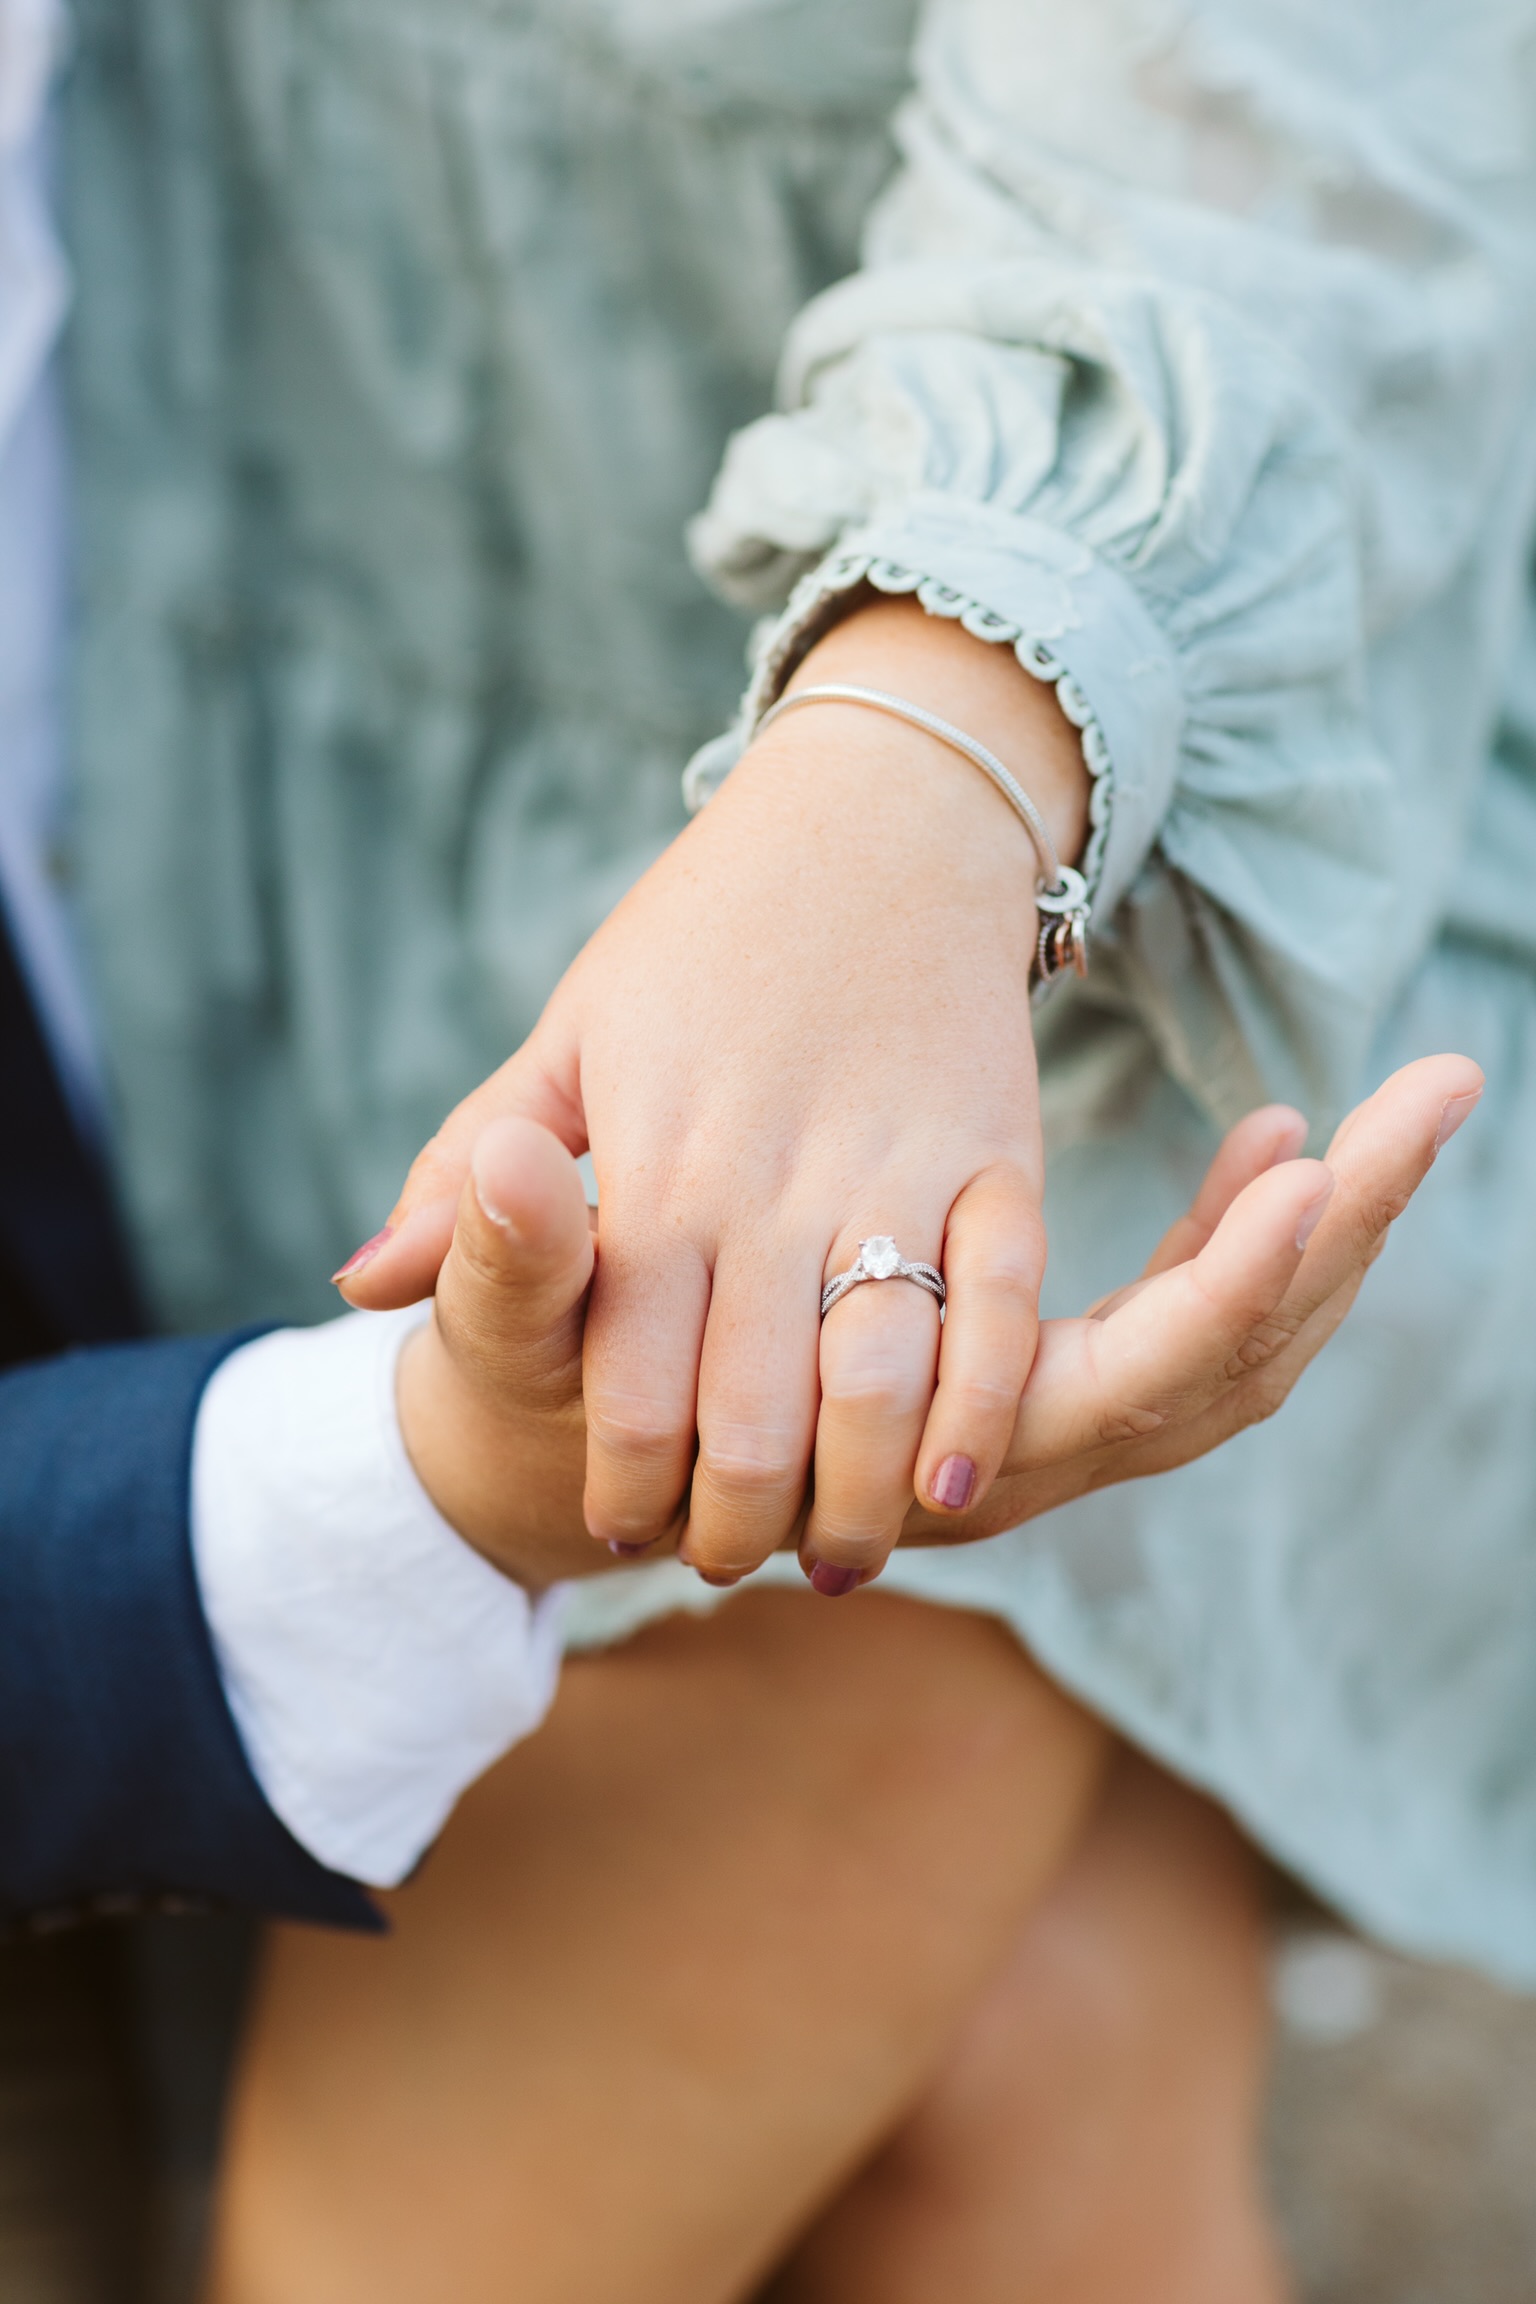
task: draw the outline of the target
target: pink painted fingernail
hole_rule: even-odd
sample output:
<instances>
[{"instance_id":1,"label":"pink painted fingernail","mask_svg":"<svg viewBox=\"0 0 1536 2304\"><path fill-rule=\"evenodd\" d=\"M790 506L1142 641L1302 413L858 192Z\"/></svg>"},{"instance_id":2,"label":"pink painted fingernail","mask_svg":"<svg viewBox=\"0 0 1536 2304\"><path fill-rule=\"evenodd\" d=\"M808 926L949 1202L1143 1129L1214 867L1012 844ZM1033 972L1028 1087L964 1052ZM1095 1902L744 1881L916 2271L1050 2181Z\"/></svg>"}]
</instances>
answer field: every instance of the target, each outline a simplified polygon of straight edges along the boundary
<instances>
[{"instance_id":1,"label":"pink painted fingernail","mask_svg":"<svg viewBox=\"0 0 1536 2304\"><path fill-rule=\"evenodd\" d=\"M380 1231L363 1243L341 1267L332 1275L332 1283L336 1284L360 1271L369 1264L392 1236L394 1229L393 1224L386 1224Z\"/></svg>"},{"instance_id":2,"label":"pink painted fingernail","mask_svg":"<svg viewBox=\"0 0 1536 2304\"><path fill-rule=\"evenodd\" d=\"M860 1570L853 1568L841 1568L816 1559L808 1570L809 1580L814 1590L821 1596L832 1598L844 1596L856 1589L862 1580Z\"/></svg>"},{"instance_id":3,"label":"pink painted fingernail","mask_svg":"<svg viewBox=\"0 0 1536 2304\"><path fill-rule=\"evenodd\" d=\"M1436 1154L1459 1129L1481 1099L1483 1092L1480 1088L1447 1101L1443 1108L1434 1148Z\"/></svg>"},{"instance_id":4,"label":"pink painted fingernail","mask_svg":"<svg viewBox=\"0 0 1536 2304\"><path fill-rule=\"evenodd\" d=\"M1304 1250L1327 1208L1334 1190L1334 1179L1330 1173L1324 1186L1310 1205L1304 1210L1297 1224L1295 1240L1298 1251Z\"/></svg>"},{"instance_id":5,"label":"pink painted fingernail","mask_svg":"<svg viewBox=\"0 0 1536 2304\"><path fill-rule=\"evenodd\" d=\"M952 1454L941 1463L932 1481L930 1492L933 1501L945 1509L960 1511L968 1505L974 1490L977 1475L975 1463L964 1455Z\"/></svg>"},{"instance_id":6,"label":"pink painted fingernail","mask_svg":"<svg viewBox=\"0 0 1536 2304\"><path fill-rule=\"evenodd\" d=\"M651 1542L632 1542L616 1539L607 1539L607 1547L612 1555L620 1558L633 1559L641 1557L651 1549Z\"/></svg>"}]
</instances>

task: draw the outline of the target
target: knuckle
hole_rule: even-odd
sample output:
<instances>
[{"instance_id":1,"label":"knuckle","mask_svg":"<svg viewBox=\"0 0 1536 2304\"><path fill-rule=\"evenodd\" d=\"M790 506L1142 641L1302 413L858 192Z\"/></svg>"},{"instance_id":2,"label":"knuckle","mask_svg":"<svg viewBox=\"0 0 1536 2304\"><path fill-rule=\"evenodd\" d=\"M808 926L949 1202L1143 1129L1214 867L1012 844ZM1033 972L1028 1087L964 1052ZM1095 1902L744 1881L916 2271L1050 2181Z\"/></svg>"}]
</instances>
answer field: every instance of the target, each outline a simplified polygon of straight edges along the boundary
<instances>
[{"instance_id":1,"label":"knuckle","mask_svg":"<svg viewBox=\"0 0 1536 2304\"><path fill-rule=\"evenodd\" d=\"M589 1392L587 1403L588 1440L610 1455L624 1459L643 1469L669 1467L687 1444L690 1436L682 1420L668 1403L631 1395L594 1399Z\"/></svg>"},{"instance_id":2,"label":"knuckle","mask_svg":"<svg viewBox=\"0 0 1536 2304\"><path fill-rule=\"evenodd\" d=\"M1406 1204L1406 1199L1401 1205L1389 1212L1383 1207L1361 1223L1351 1243L1355 1261L1362 1270L1368 1268L1382 1253L1389 1239L1392 1225Z\"/></svg>"},{"instance_id":3,"label":"knuckle","mask_svg":"<svg viewBox=\"0 0 1536 2304\"><path fill-rule=\"evenodd\" d=\"M1354 1240L1360 1253L1366 1253L1374 1246L1378 1248L1391 1226L1405 1211L1413 1196L1412 1186L1396 1185L1378 1190L1363 1201L1356 1216L1353 1228Z\"/></svg>"},{"instance_id":4,"label":"knuckle","mask_svg":"<svg viewBox=\"0 0 1536 2304\"><path fill-rule=\"evenodd\" d=\"M1268 1364L1294 1340L1299 1324L1297 1317L1277 1310L1257 1323L1237 1347L1225 1365L1223 1374L1227 1381L1234 1381L1246 1373L1262 1368Z\"/></svg>"},{"instance_id":5,"label":"knuckle","mask_svg":"<svg viewBox=\"0 0 1536 2304\"><path fill-rule=\"evenodd\" d=\"M1018 1190L1009 1191L1004 1208L998 1209L995 1200L984 1219L980 1209L972 1210L972 1221L955 1222L945 1240L945 1266L973 1286L990 1284L1001 1290L1034 1290L1038 1285L1048 1249L1043 1215L1032 1199L1026 1201Z\"/></svg>"},{"instance_id":6,"label":"knuckle","mask_svg":"<svg viewBox=\"0 0 1536 2304\"><path fill-rule=\"evenodd\" d=\"M711 1495L725 1507L751 1510L776 1503L799 1488L803 1478L799 1455L780 1437L764 1434L758 1446L740 1434L724 1444L718 1439L702 1439L695 1478L706 1485Z\"/></svg>"},{"instance_id":7,"label":"knuckle","mask_svg":"<svg viewBox=\"0 0 1536 2304\"><path fill-rule=\"evenodd\" d=\"M894 1364L880 1355L867 1359L860 1357L839 1363L823 1380L823 1403L835 1412L855 1417L862 1421L908 1419L922 1413L932 1392L931 1378L909 1368Z\"/></svg>"},{"instance_id":8,"label":"knuckle","mask_svg":"<svg viewBox=\"0 0 1536 2304\"><path fill-rule=\"evenodd\" d=\"M946 1256L946 1272L957 1299L987 1299L1010 1305L1021 1297L1033 1301L1040 1284L1042 1260L1032 1249L1014 1239L983 1246L977 1243L955 1254Z\"/></svg>"},{"instance_id":9,"label":"knuckle","mask_svg":"<svg viewBox=\"0 0 1536 2304\"><path fill-rule=\"evenodd\" d=\"M985 1233L959 1229L948 1254L973 1288L993 1288L999 1294L1038 1287L1045 1250L1045 1231L1033 1213L1026 1217L1015 1216L1006 1228Z\"/></svg>"},{"instance_id":10,"label":"knuckle","mask_svg":"<svg viewBox=\"0 0 1536 2304\"><path fill-rule=\"evenodd\" d=\"M1097 1420L1097 1437L1100 1444L1109 1445L1146 1437L1162 1428L1167 1419L1163 1411L1131 1403L1111 1403L1102 1410Z\"/></svg>"},{"instance_id":11,"label":"knuckle","mask_svg":"<svg viewBox=\"0 0 1536 2304\"><path fill-rule=\"evenodd\" d=\"M946 1421L959 1431L974 1432L994 1429L1000 1425L1011 1427L1017 1415L1022 1389L1022 1383L1007 1384L980 1379L962 1379L941 1384L938 1400Z\"/></svg>"},{"instance_id":12,"label":"knuckle","mask_svg":"<svg viewBox=\"0 0 1536 2304\"><path fill-rule=\"evenodd\" d=\"M982 1200L986 1206L1003 1210L1008 1221L1021 1227L1033 1224L1043 1228L1039 1184L1018 1157L1001 1152L976 1173L967 1191L967 1197Z\"/></svg>"},{"instance_id":13,"label":"knuckle","mask_svg":"<svg viewBox=\"0 0 1536 2304\"><path fill-rule=\"evenodd\" d=\"M440 1288L435 1306L438 1331L461 1379L503 1402L511 1395L526 1401L531 1407L544 1408L581 1398L581 1343L579 1327L569 1322L558 1332L546 1328L535 1338L525 1334L510 1335L500 1322L486 1317L485 1306Z\"/></svg>"},{"instance_id":14,"label":"knuckle","mask_svg":"<svg viewBox=\"0 0 1536 2304\"><path fill-rule=\"evenodd\" d=\"M1233 1432L1247 1430L1272 1417L1283 1404L1291 1389L1291 1379L1272 1370L1268 1370L1237 1387L1232 1397L1229 1423Z\"/></svg>"}]
</instances>

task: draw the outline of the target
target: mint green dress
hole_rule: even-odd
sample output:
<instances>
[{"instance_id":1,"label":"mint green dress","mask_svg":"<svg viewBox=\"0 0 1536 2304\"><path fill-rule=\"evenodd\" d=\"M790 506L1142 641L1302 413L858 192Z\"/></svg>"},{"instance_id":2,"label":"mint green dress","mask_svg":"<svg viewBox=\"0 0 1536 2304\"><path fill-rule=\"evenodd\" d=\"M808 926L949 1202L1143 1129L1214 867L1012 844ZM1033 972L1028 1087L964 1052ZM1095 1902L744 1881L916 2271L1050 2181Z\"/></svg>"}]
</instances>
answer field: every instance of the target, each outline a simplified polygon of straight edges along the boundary
<instances>
[{"instance_id":1,"label":"mint green dress","mask_svg":"<svg viewBox=\"0 0 1536 2304\"><path fill-rule=\"evenodd\" d=\"M734 723L753 616L748 718L855 587L914 593L1056 685L1094 775L1095 968L1042 1013L1053 1306L1073 1309L1133 1270L1234 1114L1277 1094L1328 1120L1396 1063L1451 1046L1485 1063L1490 1092L1395 1237L1348 1326L1278 1419L1180 1475L1096 1497L964 1553L900 1556L887 1581L934 1602L988 1609L1139 1744L1225 1800L1262 1841L1370 1928L1536 1985L1536 613L1536 6L1518 0L1191 0L496 0L81 0L67 103L80 548L75 847L111 1052L126 1193L157 1299L173 1322L324 1315L326 1271L381 1218L410 1156L450 1103L515 1047L584 936L680 823L683 762ZM595 1643L703 1594L667 1569L599 1581L575 1602L572 1638ZM695 770L696 791L729 765L741 721Z\"/></svg>"}]
</instances>

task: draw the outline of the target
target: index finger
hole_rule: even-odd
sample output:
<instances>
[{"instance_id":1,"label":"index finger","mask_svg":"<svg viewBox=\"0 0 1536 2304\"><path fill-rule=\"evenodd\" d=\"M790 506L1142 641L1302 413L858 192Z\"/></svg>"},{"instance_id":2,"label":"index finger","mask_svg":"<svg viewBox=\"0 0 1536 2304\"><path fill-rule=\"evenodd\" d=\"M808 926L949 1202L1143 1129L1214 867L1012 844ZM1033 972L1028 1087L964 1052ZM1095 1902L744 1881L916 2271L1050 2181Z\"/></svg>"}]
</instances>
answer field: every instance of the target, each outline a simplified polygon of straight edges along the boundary
<instances>
[{"instance_id":1,"label":"index finger","mask_svg":"<svg viewBox=\"0 0 1536 2304\"><path fill-rule=\"evenodd\" d=\"M1203 1409L1216 1393L1282 1345L1294 1330L1284 1306L1318 1213L1334 1190L1334 1180L1322 1163L1297 1161L1269 1170L1241 1192L1199 1255L1154 1278L1108 1316L1046 1322L1022 1402L1003 1473L1027 1471L1146 1436Z\"/></svg>"},{"instance_id":2,"label":"index finger","mask_svg":"<svg viewBox=\"0 0 1536 2304\"><path fill-rule=\"evenodd\" d=\"M1477 1105L1485 1079L1475 1062L1458 1054L1422 1058L1400 1069L1340 1123L1325 1157L1338 1186L1285 1302L1298 1328L1341 1287L1357 1279L1380 1251L1391 1225L1407 1206L1444 1144Z\"/></svg>"},{"instance_id":3,"label":"index finger","mask_svg":"<svg viewBox=\"0 0 1536 2304\"><path fill-rule=\"evenodd\" d=\"M1182 1422L1278 1350L1300 1366L1333 1331L1313 1317L1342 1291L1353 1291L1451 1133L1474 1107L1482 1088L1482 1072L1466 1057L1439 1055L1404 1067L1352 1113L1336 1133L1327 1160L1335 1187L1302 1254L1287 1251L1284 1235L1286 1178L1315 1170L1315 1163L1294 1163L1272 1170L1241 1193L1197 1258L1142 1284L1117 1310L1093 1322L1047 1322L1004 1470L1032 1470L1088 1448L1145 1439L1170 1422L1170 1407L1182 1389ZM1256 1350L1228 1341L1247 1317ZM1294 1340L1307 1337L1299 1363Z\"/></svg>"}]
</instances>

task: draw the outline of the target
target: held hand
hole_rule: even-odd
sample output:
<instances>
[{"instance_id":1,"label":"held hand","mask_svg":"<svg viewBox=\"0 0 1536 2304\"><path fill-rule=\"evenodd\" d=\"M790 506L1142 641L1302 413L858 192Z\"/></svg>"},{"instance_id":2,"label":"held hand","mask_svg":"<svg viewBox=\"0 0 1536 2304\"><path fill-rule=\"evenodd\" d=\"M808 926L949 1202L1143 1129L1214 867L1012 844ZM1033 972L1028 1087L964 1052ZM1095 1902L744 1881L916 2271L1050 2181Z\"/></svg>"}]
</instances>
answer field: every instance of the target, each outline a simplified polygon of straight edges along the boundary
<instances>
[{"instance_id":1,"label":"held hand","mask_svg":"<svg viewBox=\"0 0 1536 2304\"><path fill-rule=\"evenodd\" d=\"M1046 1322L999 1481L983 1508L942 1518L914 1508L903 1544L966 1543L1019 1523L1099 1486L1188 1463L1276 1409L1343 1319L1389 1228L1481 1091L1481 1073L1464 1057L1428 1058L1395 1074L1339 1128L1325 1165L1291 1158L1305 1133L1300 1115L1275 1107L1248 1116L1226 1138L1189 1213L1170 1231L1141 1278L1079 1319ZM534 1586L612 1566L587 1535L581 1512L587 1438L581 1391L581 1330L594 1255L579 1177L569 1153L542 1129L517 1120L493 1122L476 1143L432 1319L402 1354L398 1396L405 1443L436 1505L470 1542L519 1580ZM1317 1227L1300 1250L1296 1238L1319 1207ZM648 1557L671 1550L679 1521Z\"/></svg>"},{"instance_id":2,"label":"held hand","mask_svg":"<svg viewBox=\"0 0 1536 2304\"><path fill-rule=\"evenodd\" d=\"M1305 1131L1300 1116L1275 1107L1248 1116L1227 1137L1189 1214L1172 1228L1139 1280L1079 1319L1046 1321L1000 1478L982 1510L945 1521L915 1509L908 1517L903 1543L953 1543L996 1533L1101 1486L1169 1470L1204 1455L1244 1428L1273 1414L1345 1317L1392 1224L1426 1176L1440 1147L1472 1111L1483 1087L1480 1069L1463 1056L1436 1056L1402 1068L1340 1125L1323 1163L1288 1158Z\"/></svg>"},{"instance_id":3,"label":"held hand","mask_svg":"<svg viewBox=\"0 0 1536 2304\"><path fill-rule=\"evenodd\" d=\"M804 1564L824 1591L879 1569L914 1493L979 1501L1002 1459L1035 1346L1042 1168L1027 985L1035 938L1035 856L1025 829L982 775L923 733L850 706L818 706L778 724L585 948L523 1051L453 1117L413 1170L397 1228L346 1281L354 1303L400 1303L430 1287L469 1145L493 1112L521 1111L593 1155L602 1198L602 1244L586 1336L587 1524L596 1539L657 1548L693 1486L685 1557L718 1582L747 1574L795 1531L813 1462L815 1501L803 1537ZM1063 855L1078 851L1087 785L1076 733L1010 655L902 604L858 613L813 651L801 676L893 689L959 723L1008 759L1044 810ZM818 1330L819 1292L870 1234L892 1234L907 1259L943 1265L950 1295L942 1340L934 1301L905 1281L856 1288Z\"/></svg>"},{"instance_id":4,"label":"held hand","mask_svg":"<svg viewBox=\"0 0 1536 2304\"><path fill-rule=\"evenodd\" d=\"M475 1142L430 1320L404 1345L397 1380L397 1407L406 1450L437 1508L469 1543L530 1589L613 1567L612 1557L592 1544L580 1511L586 1449L581 1377L582 1333L594 1256L581 1176L569 1152L545 1130L524 1119L492 1121Z\"/></svg>"}]
</instances>

